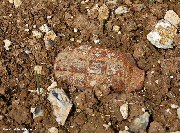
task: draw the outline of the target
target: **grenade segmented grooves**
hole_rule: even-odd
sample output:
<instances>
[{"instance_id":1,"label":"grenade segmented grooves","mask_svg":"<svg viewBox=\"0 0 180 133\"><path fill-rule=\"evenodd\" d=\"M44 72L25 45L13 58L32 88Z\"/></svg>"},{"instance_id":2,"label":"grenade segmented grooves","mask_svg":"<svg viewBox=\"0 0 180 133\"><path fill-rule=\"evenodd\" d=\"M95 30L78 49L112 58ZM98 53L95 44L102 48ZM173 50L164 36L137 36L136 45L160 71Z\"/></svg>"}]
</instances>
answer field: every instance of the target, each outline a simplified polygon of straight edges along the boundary
<instances>
[{"instance_id":1,"label":"grenade segmented grooves","mask_svg":"<svg viewBox=\"0 0 180 133\"><path fill-rule=\"evenodd\" d=\"M112 86L115 90L120 91L126 90L124 91L129 92L130 92L141 89L143 85L144 77L144 71L140 69L136 66L135 62L131 55L126 53L122 53L118 51L102 48L97 48L85 45L81 46L73 49L69 47L68 47L59 53L56 58L54 68L56 78L57 78L63 81L67 81L68 83L77 87L89 88L98 85L103 84L108 86Z\"/></svg>"}]
</instances>

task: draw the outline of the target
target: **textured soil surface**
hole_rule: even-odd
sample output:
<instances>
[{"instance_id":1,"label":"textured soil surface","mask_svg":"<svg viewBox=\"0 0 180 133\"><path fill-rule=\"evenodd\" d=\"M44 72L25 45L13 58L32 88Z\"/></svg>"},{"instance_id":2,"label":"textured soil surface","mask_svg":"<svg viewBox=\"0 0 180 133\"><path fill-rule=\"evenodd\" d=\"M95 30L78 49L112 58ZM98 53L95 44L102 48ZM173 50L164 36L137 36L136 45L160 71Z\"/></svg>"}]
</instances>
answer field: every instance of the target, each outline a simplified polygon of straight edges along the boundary
<instances>
[{"instance_id":1,"label":"textured soil surface","mask_svg":"<svg viewBox=\"0 0 180 133\"><path fill-rule=\"evenodd\" d=\"M151 112L150 122L147 128L144 132L159 133L180 131L180 119L177 118L177 109L170 107L173 104L180 106L180 34L178 34L174 41L174 48L165 50L156 48L147 40L146 36L154 27L158 20L163 18L167 10L173 10L180 16L180 0L159 0L153 3L152 0L119 0L115 3L108 3L107 0L91 0L84 2L80 0L22 0L22 4L17 8L7 0L0 0L0 132L24 132L15 130L17 128L25 128L34 133L46 133L50 127L57 127L60 133L117 133L121 130L125 130L125 126L129 126L134 118L144 113L144 110ZM54 72L54 64L57 54L69 45L73 48L83 45L87 45L96 47L109 48L132 54L138 67L146 72L142 90L130 93L123 92L117 92L110 88L104 89L102 85L88 89L76 89L56 79ZM51 85L52 80L57 81L59 88L63 88L73 103L73 107L68 117L64 126L60 126L56 121L51 104L47 99L48 95L47 87ZM39 97L37 93L32 91L37 89L36 76L34 70L35 65L42 65L42 72L40 78L40 84L44 91L41 104L44 115L33 119L33 115L31 112L31 107L36 107L39 103ZM55 32L56 36L51 45L45 44L43 37L38 39L32 35L32 31L39 29L43 24L47 24L49 28ZM94 8L97 3L99 7L105 3L110 11L106 26L103 30L102 22L99 22L98 13ZM128 118L124 120L118 108L125 103L129 103L129 114ZM129 12L121 15L117 15L113 12L120 6L124 6L128 8ZM4 39L9 39L12 43L8 51L4 46ZM115 25L120 27L119 32L112 30ZM97 40L101 42L96 43Z\"/></svg>"}]
</instances>

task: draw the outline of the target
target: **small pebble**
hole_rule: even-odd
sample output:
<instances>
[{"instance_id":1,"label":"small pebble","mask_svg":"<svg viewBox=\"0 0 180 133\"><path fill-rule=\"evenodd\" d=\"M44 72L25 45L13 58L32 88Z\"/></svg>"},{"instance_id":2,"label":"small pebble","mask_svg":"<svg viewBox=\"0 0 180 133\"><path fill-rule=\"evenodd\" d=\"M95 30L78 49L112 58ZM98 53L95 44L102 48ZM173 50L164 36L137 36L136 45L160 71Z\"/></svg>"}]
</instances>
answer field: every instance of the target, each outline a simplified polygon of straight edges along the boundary
<instances>
[{"instance_id":1,"label":"small pebble","mask_svg":"<svg viewBox=\"0 0 180 133\"><path fill-rule=\"evenodd\" d=\"M78 30L77 28L74 28L74 31L75 33L79 31Z\"/></svg>"},{"instance_id":2,"label":"small pebble","mask_svg":"<svg viewBox=\"0 0 180 133\"><path fill-rule=\"evenodd\" d=\"M40 38L42 37L42 33L36 30L32 31L33 36L39 39Z\"/></svg>"},{"instance_id":3,"label":"small pebble","mask_svg":"<svg viewBox=\"0 0 180 133\"><path fill-rule=\"evenodd\" d=\"M176 27L177 27L180 22L180 18L179 17L173 10L168 10L170 11L167 11L164 17L164 19L168 21L173 25Z\"/></svg>"},{"instance_id":4,"label":"small pebble","mask_svg":"<svg viewBox=\"0 0 180 133\"><path fill-rule=\"evenodd\" d=\"M147 112L146 112L142 115L141 115L134 119L132 123L131 122L130 130L133 132L139 132L146 129L148 125L149 121L150 114Z\"/></svg>"},{"instance_id":5,"label":"small pebble","mask_svg":"<svg viewBox=\"0 0 180 133\"><path fill-rule=\"evenodd\" d=\"M120 107L120 111L122 115L123 119L127 119L128 115L128 104L126 103L121 106Z\"/></svg>"},{"instance_id":6,"label":"small pebble","mask_svg":"<svg viewBox=\"0 0 180 133\"><path fill-rule=\"evenodd\" d=\"M116 25L114 26L113 27L113 31L118 32L119 32L120 28L120 27Z\"/></svg>"},{"instance_id":7,"label":"small pebble","mask_svg":"<svg viewBox=\"0 0 180 133\"><path fill-rule=\"evenodd\" d=\"M124 14L128 12L128 8L123 6L119 6L115 11L115 14L119 15Z\"/></svg>"},{"instance_id":8,"label":"small pebble","mask_svg":"<svg viewBox=\"0 0 180 133\"><path fill-rule=\"evenodd\" d=\"M58 129L56 127L52 127L48 129L48 132L51 133L58 133Z\"/></svg>"},{"instance_id":9,"label":"small pebble","mask_svg":"<svg viewBox=\"0 0 180 133\"><path fill-rule=\"evenodd\" d=\"M9 50L9 46L11 46L12 42L7 39L6 39L3 41L5 44L4 48L7 50Z\"/></svg>"},{"instance_id":10,"label":"small pebble","mask_svg":"<svg viewBox=\"0 0 180 133\"><path fill-rule=\"evenodd\" d=\"M40 31L41 29L41 31L46 33L50 31L50 28L46 25L48 24L43 24L39 29Z\"/></svg>"}]
</instances>

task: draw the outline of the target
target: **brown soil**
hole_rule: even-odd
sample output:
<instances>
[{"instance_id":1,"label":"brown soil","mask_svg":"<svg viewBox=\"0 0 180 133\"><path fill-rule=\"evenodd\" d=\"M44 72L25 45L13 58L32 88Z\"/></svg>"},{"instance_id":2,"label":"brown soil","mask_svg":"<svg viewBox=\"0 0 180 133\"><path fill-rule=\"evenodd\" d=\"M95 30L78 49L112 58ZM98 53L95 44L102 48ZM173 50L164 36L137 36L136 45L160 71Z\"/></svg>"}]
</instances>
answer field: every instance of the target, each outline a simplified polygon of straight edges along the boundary
<instances>
[{"instance_id":1,"label":"brown soil","mask_svg":"<svg viewBox=\"0 0 180 133\"><path fill-rule=\"evenodd\" d=\"M115 15L113 12L109 14L107 29L103 31L98 20L96 12L89 14L86 8L92 9L97 3L100 7L106 0L90 0L86 4L81 4L81 0L31 0L23 0L21 6L17 8L7 0L1 0L0 3L0 110L0 114L2 117L0 121L0 132L23 132L13 130L16 128L26 128L35 133L41 133L48 132L49 128L54 126L62 133L70 132L71 133L115 133L124 130L125 126L129 126L132 120L137 116L143 114L142 108L153 112L147 132L153 133L158 132L165 132L180 131L180 119L177 118L176 109L171 109L171 104L180 105L180 43L179 34L175 41L175 48L166 50L156 48L146 39L146 35L151 31L158 20L162 18L167 10L175 10L180 16L180 4L179 0L164 0L164 2L156 2L150 5L147 0L124 0L124 2L118 0L116 4L106 4L111 12L121 5L125 5L131 11L123 15ZM129 53L134 57L139 68L144 69L146 74L142 91L127 94L123 92L117 93L110 89L104 91L103 87L96 87L89 90L78 90L67 86L58 81L58 87L63 87L66 92L74 104L72 109L64 126L58 125L53 114L51 105L47 98L48 94L43 97L42 108L44 112L44 116L33 119L32 113L30 111L30 107L35 107L39 102L38 94L28 91L37 89L36 79L34 71L34 66L38 65L42 65L41 86L45 90L50 86L52 77L54 79L53 65L56 57L59 52L68 46L76 47L84 44L104 47ZM47 24L57 35L53 47L45 45L43 39L37 39L32 36L32 30L37 29L43 24ZM129 102L129 116L127 120L124 120L118 108L126 102ZM5 50L3 39L11 40L12 44L9 51ZM120 26L121 34L118 34L111 29L115 25ZM100 40L100 44L95 44L93 34L97 35ZM138 4L144 4L144 8L140 11ZM110 121L111 125L106 129L102 124L108 124ZM26 28L28 23L29 32L25 31ZM74 32L74 28L78 28L78 32ZM26 54L27 49L32 53ZM52 16L51 19L47 19L47 16ZM73 37L75 41L69 41ZM78 44L77 40L82 40ZM166 109L170 109L169 113ZM9 128L9 131L4 130Z\"/></svg>"}]
</instances>

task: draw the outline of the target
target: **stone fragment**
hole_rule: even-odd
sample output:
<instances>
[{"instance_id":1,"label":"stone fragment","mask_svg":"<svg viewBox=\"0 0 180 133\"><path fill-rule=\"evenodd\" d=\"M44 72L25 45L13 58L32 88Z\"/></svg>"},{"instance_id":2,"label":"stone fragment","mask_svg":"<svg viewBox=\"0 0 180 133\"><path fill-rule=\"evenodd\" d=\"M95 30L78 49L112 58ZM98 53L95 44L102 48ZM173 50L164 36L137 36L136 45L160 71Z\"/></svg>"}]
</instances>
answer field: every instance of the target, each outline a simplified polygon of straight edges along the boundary
<instances>
[{"instance_id":1,"label":"stone fragment","mask_svg":"<svg viewBox=\"0 0 180 133\"><path fill-rule=\"evenodd\" d=\"M118 32L119 32L120 28L119 26L115 25L113 27L113 31Z\"/></svg>"},{"instance_id":2,"label":"stone fragment","mask_svg":"<svg viewBox=\"0 0 180 133\"><path fill-rule=\"evenodd\" d=\"M43 110L42 110L40 105L39 105L35 108L31 107L31 113L33 113L33 119L38 118L36 117L44 116Z\"/></svg>"},{"instance_id":3,"label":"stone fragment","mask_svg":"<svg viewBox=\"0 0 180 133\"><path fill-rule=\"evenodd\" d=\"M3 41L5 44L4 48L7 50L9 50L10 45L11 47L12 42L7 39L6 39Z\"/></svg>"},{"instance_id":4,"label":"stone fragment","mask_svg":"<svg viewBox=\"0 0 180 133\"><path fill-rule=\"evenodd\" d=\"M12 5L14 3L15 8L18 8L22 3L22 1L20 0L9 0L9 1Z\"/></svg>"},{"instance_id":5,"label":"stone fragment","mask_svg":"<svg viewBox=\"0 0 180 133\"><path fill-rule=\"evenodd\" d=\"M74 49L68 47L60 53L58 55L55 61L54 68L55 76L59 79L77 87L86 88L97 86L103 84L107 84L108 87L111 86L117 91L121 91L126 90L124 91L130 92L141 89L143 85L144 77L144 71L138 68L135 64L135 62L131 55L126 53L123 53L109 49L104 49L99 47L97 48L86 45L81 46Z\"/></svg>"},{"instance_id":6,"label":"stone fragment","mask_svg":"<svg viewBox=\"0 0 180 133\"><path fill-rule=\"evenodd\" d=\"M48 99L52 105L53 107L53 113L56 117L56 121L59 122L57 123L63 126L64 125L68 115L69 115L69 113L72 107L72 103L67 96L63 89L55 88L53 89L51 89L49 94Z\"/></svg>"},{"instance_id":7,"label":"stone fragment","mask_svg":"<svg viewBox=\"0 0 180 133\"><path fill-rule=\"evenodd\" d=\"M43 24L40 28L39 26L39 30L41 30L41 31L46 33L50 31L50 28L46 25L48 24Z\"/></svg>"},{"instance_id":8,"label":"stone fragment","mask_svg":"<svg viewBox=\"0 0 180 133\"><path fill-rule=\"evenodd\" d=\"M128 115L128 104L126 103L121 106L120 107L120 111L123 117L123 119L127 119Z\"/></svg>"},{"instance_id":9,"label":"stone fragment","mask_svg":"<svg viewBox=\"0 0 180 133\"><path fill-rule=\"evenodd\" d=\"M15 8L18 8L22 3L22 1L20 0L14 0L14 4Z\"/></svg>"},{"instance_id":10,"label":"stone fragment","mask_svg":"<svg viewBox=\"0 0 180 133\"><path fill-rule=\"evenodd\" d=\"M115 11L115 14L119 15L124 14L128 12L128 8L123 6L119 6Z\"/></svg>"},{"instance_id":11,"label":"stone fragment","mask_svg":"<svg viewBox=\"0 0 180 133\"><path fill-rule=\"evenodd\" d=\"M154 30L150 32L147 36L147 39L154 45L158 48L168 49L169 48L173 48L173 40L176 34L177 30L175 26L174 26L166 20L163 19L159 21L156 25Z\"/></svg>"},{"instance_id":12,"label":"stone fragment","mask_svg":"<svg viewBox=\"0 0 180 133\"><path fill-rule=\"evenodd\" d=\"M180 22L180 18L179 17L173 10L168 10L170 11L167 11L164 17L164 19L168 21L173 25L176 27L177 27Z\"/></svg>"},{"instance_id":13,"label":"stone fragment","mask_svg":"<svg viewBox=\"0 0 180 133\"><path fill-rule=\"evenodd\" d=\"M36 30L32 31L33 36L39 39L40 38L42 37L42 33Z\"/></svg>"},{"instance_id":14,"label":"stone fragment","mask_svg":"<svg viewBox=\"0 0 180 133\"><path fill-rule=\"evenodd\" d=\"M134 119L130 126L130 131L133 132L137 133L138 132L146 130L147 127L149 122L149 118L150 116L148 112L146 112L142 115L141 115Z\"/></svg>"},{"instance_id":15,"label":"stone fragment","mask_svg":"<svg viewBox=\"0 0 180 133\"><path fill-rule=\"evenodd\" d=\"M58 133L58 129L56 127L52 127L48 129L48 133Z\"/></svg>"}]
</instances>

